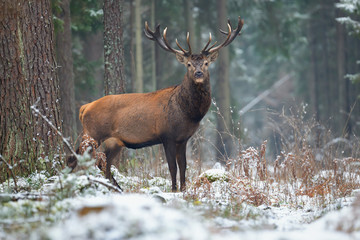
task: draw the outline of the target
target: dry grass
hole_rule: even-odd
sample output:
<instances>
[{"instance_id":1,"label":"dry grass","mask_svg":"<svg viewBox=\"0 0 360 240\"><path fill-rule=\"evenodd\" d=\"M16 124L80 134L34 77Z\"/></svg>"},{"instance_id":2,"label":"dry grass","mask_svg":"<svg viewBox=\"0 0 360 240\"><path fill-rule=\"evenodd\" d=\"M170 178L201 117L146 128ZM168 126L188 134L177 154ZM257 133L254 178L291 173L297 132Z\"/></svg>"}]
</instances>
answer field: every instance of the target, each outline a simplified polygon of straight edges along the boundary
<instances>
[{"instance_id":1,"label":"dry grass","mask_svg":"<svg viewBox=\"0 0 360 240\"><path fill-rule=\"evenodd\" d=\"M305 196L324 206L339 198L349 196L356 189L360 188L360 162L359 153L360 147L358 139L350 140L334 137L331 132L311 118L307 121L301 108L298 112L291 112L288 116L284 112L277 115L277 120L272 121L280 139L283 151L273 160L266 154L267 140L259 148L251 147L241 150L240 140L233 135L234 142L238 143L238 154L227 162L226 169L230 174L230 179L224 191L229 194L228 198L238 202L246 202L257 206L263 204L277 204L282 201L295 206L302 202L302 197ZM199 198L198 193L209 198L213 197L211 188L213 184L203 179L199 179L194 176L189 179L195 179L191 190L194 195L193 199Z\"/></svg>"},{"instance_id":2,"label":"dry grass","mask_svg":"<svg viewBox=\"0 0 360 240\"><path fill-rule=\"evenodd\" d=\"M313 198L315 202L325 205L340 197L349 196L353 190L360 187L360 164L358 139L352 142L338 138L333 137L329 131L312 119L306 120L301 110L287 115L283 112L275 115L276 119L271 121L282 145L282 152L273 159L267 152L267 144L266 140L258 147L249 147L244 149L239 138L235 134L230 133L238 153L229 158L224 168L229 175L229 180L219 186L203 177L199 177L201 173L210 168L214 161L208 161L217 150L211 139L210 130L215 131L215 126L208 118L203 122L199 130L189 142L188 151L188 160L187 183L188 189L185 194L185 198L194 201L204 198L219 201L224 200L239 203L245 202L257 206L264 204L268 205L277 204L283 202L295 206L301 203L303 196ZM136 176L146 184L147 180L157 177L170 178L166 160L161 145L134 151L130 150L124 155L126 160L121 162L120 167L121 172L128 176ZM220 200L216 194L220 192L223 196ZM141 189L141 183L136 191Z\"/></svg>"},{"instance_id":3,"label":"dry grass","mask_svg":"<svg viewBox=\"0 0 360 240\"><path fill-rule=\"evenodd\" d=\"M285 205L298 208L309 202L323 208L340 198L351 195L354 189L360 189L360 174L359 141L339 140L313 120L307 121L297 114L289 115L283 113L278 116L274 129L281 138L282 152L274 157L267 152L269 143L265 140L257 147L243 147L239 138L234 134L230 133L237 150L228 160L222 171L227 175L221 180L215 181L200 174L213 167L215 162L210 158L217 150L212 142L209 132L216 130L210 120L205 120L196 134L189 142L188 149L187 189L183 194L183 198L194 205L202 205L206 209L211 208L214 216L221 216L240 219L244 213L243 209L245 205L261 206L259 205L274 206ZM161 191L171 191L170 175L162 146L157 146L137 150L126 150L121 158L126 159L121 162L119 169L124 176L117 181L125 192L143 192L144 188L150 191L150 186L159 186L150 182L161 176L160 182L166 182L161 186ZM359 198L354 204L354 213L350 216L348 225L339 225L337 229L349 232L360 229L358 222L360 214L360 202ZM97 148L96 142L86 136L80 147L80 153L91 147ZM96 163L101 169L105 169L103 153L92 151L93 158L98 159ZM205 210L206 215L210 212Z\"/></svg>"},{"instance_id":4,"label":"dry grass","mask_svg":"<svg viewBox=\"0 0 360 240\"><path fill-rule=\"evenodd\" d=\"M224 169L229 175L229 180L222 183L215 183L199 175L211 167L216 162L212 160L217 150L211 139L211 130L216 134L215 125L208 119L204 120L199 130L189 142L188 151L187 190L184 194L184 198L198 203L201 199L212 200L216 202L230 202L238 204L245 203L257 206L262 205L277 205L283 203L293 206L297 206L303 202L303 196L324 207L338 198L350 195L353 190L360 187L360 165L358 140L352 143L352 152L348 151L348 143L345 149L338 145L330 131L326 131L324 127L312 119L306 121L301 111L287 115L283 113L276 115L277 120L272 122L282 145L282 152L273 159L267 152L268 143L266 139L258 148L254 147L243 148L238 137L234 134L230 133L238 153L229 157ZM136 176L142 179L150 179L156 176L170 179L166 160L161 146L128 152L126 162L122 162L122 172L129 176ZM350 154L347 158L344 154Z\"/></svg>"}]
</instances>

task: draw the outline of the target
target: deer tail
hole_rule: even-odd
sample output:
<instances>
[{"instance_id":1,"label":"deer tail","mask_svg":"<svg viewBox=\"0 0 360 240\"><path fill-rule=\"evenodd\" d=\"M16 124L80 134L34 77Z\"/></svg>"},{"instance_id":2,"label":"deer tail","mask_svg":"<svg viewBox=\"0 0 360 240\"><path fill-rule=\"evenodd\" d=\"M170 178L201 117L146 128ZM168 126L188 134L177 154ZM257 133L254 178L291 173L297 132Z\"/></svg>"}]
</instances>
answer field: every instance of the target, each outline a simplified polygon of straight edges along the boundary
<instances>
[{"instance_id":1,"label":"deer tail","mask_svg":"<svg viewBox=\"0 0 360 240\"><path fill-rule=\"evenodd\" d=\"M89 104L85 104L81 106L79 112L79 119L82 123L83 121L83 119L85 110Z\"/></svg>"}]
</instances>

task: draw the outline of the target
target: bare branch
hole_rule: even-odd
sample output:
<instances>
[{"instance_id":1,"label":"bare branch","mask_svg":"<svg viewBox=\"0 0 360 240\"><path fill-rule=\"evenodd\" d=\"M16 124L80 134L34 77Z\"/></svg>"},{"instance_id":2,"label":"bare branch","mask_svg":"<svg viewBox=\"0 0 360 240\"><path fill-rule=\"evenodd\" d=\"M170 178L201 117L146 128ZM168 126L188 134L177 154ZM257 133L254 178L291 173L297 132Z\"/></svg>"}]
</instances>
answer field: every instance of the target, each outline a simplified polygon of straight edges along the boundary
<instances>
[{"instance_id":1,"label":"bare branch","mask_svg":"<svg viewBox=\"0 0 360 240\"><path fill-rule=\"evenodd\" d=\"M113 185L103 181L101 181L91 176L88 176L88 180L91 182L98 183L104 186L117 192L121 194L123 193L121 189L120 187L120 189L117 187Z\"/></svg>"},{"instance_id":2,"label":"bare branch","mask_svg":"<svg viewBox=\"0 0 360 240\"><path fill-rule=\"evenodd\" d=\"M39 115L40 115L51 128L60 136L65 144L65 145L71 153L75 156L77 156L77 155L73 149L70 144L64 137L62 133L53 125L51 121L38 110L36 106L40 100L39 98L38 100L35 104L31 106L31 110L32 108L34 115L35 113Z\"/></svg>"},{"instance_id":3,"label":"bare branch","mask_svg":"<svg viewBox=\"0 0 360 240\"><path fill-rule=\"evenodd\" d=\"M12 166L7 162L1 154L0 155L0 160L5 163L9 170L14 181L15 189L14 188L15 192L18 192L17 183L16 178L12 170Z\"/></svg>"}]
</instances>

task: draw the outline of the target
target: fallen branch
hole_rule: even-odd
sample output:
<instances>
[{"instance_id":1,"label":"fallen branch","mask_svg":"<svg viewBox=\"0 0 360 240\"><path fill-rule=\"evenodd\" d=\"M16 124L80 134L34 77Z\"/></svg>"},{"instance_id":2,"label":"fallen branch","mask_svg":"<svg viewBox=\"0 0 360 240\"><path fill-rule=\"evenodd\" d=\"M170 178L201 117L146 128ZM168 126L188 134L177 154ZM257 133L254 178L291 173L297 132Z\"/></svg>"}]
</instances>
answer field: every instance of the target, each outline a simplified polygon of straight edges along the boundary
<instances>
[{"instance_id":1,"label":"fallen branch","mask_svg":"<svg viewBox=\"0 0 360 240\"><path fill-rule=\"evenodd\" d=\"M286 75L276 82L271 87L260 94L251 101L239 111L240 116L244 115L247 112L258 103L266 97L271 93L273 89L276 89L291 78L291 75Z\"/></svg>"},{"instance_id":2,"label":"fallen branch","mask_svg":"<svg viewBox=\"0 0 360 240\"><path fill-rule=\"evenodd\" d=\"M32 193L19 193L13 194L1 193L0 196L0 203L3 203L13 201L17 201L27 199L25 200L41 201L45 198L43 197L48 195Z\"/></svg>"},{"instance_id":3,"label":"fallen branch","mask_svg":"<svg viewBox=\"0 0 360 240\"><path fill-rule=\"evenodd\" d=\"M97 179L91 176L88 176L88 180L91 182L96 183L98 183L104 186L117 192L121 194L123 193L121 188L119 188L113 185L103 181Z\"/></svg>"},{"instance_id":4,"label":"fallen branch","mask_svg":"<svg viewBox=\"0 0 360 240\"><path fill-rule=\"evenodd\" d=\"M12 166L5 160L1 154L0 155L0 160L5 163L9 170L12 177L14 181L15 189L14 188L15 192L18 192L17 183L16 178L12 170Z\"/></svg>"}]
</instances>

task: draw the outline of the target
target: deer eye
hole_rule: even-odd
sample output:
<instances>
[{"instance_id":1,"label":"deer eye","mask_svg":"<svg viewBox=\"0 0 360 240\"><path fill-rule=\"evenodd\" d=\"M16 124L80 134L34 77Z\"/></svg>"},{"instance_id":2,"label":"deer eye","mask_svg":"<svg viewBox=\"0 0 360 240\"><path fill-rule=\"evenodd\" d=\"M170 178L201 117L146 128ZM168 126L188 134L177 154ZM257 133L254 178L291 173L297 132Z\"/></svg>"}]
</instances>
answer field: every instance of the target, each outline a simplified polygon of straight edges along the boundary
<instances>
[{"instance_id":1,"label":"deer eye","mask_svg":"<svg viewBox=\"0 0 360 240\"><path fill-rule=\"evenodd\" d=\"M208 62L204 62L204 65L207 66L208 66Z\"/></svg>"},{"instance_id":2,"label":"deer eye","mask_svg":"<svg viewBox=\"0 0 360 240\"><path fill-rule=\"evenodd\" d=\"M187 66L190 67L191 67L191 63L188 63Z\"/></svg>"}]
</instances>

